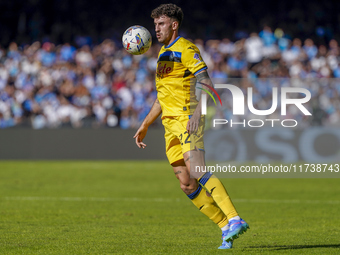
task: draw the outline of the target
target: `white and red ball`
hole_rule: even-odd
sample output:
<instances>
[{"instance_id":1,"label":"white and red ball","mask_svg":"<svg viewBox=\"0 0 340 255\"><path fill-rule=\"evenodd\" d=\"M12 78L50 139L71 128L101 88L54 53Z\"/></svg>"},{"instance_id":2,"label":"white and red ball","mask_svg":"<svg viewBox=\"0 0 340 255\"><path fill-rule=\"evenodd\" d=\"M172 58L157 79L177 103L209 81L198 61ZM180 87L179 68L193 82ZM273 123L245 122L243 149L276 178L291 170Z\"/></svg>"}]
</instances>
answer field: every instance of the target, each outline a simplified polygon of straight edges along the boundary
<instances>
[{"instance_id":1,"label":"white and red ball","mask_svg":"<svg viewBox=\"0 0 340 255\"><path fill-rule=\"evenodd\" d=\"M122 42L125 49L126 50L130 53L134 55L138 55L143 54L148 51L148 50L151 46L152 42L152 38L150 32L145 28L141 26L137 25L128 28L124 33L122 38Z\"/></svg>"}]
</instances>

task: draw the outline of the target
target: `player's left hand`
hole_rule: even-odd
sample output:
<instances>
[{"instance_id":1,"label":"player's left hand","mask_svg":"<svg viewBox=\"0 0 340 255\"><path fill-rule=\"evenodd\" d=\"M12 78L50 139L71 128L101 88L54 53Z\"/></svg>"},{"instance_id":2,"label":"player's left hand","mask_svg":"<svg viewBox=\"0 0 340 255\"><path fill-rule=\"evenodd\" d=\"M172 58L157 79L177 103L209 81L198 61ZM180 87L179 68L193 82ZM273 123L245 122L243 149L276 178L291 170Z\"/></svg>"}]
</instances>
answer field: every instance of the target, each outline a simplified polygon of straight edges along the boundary
<instances>
[{"instance_id":1,"label":"player's left hand","mask_svg":"<svg viewBox=\"0 0 340 255\"><path fill-rule=\"evenodd\" d=\"M197 133L200 122L201 115L200 111L196 111L198 110L196 109L193 114L191 118L189 120L186 128L189 134L193 134Z\"/></svg>"}]
</instances>

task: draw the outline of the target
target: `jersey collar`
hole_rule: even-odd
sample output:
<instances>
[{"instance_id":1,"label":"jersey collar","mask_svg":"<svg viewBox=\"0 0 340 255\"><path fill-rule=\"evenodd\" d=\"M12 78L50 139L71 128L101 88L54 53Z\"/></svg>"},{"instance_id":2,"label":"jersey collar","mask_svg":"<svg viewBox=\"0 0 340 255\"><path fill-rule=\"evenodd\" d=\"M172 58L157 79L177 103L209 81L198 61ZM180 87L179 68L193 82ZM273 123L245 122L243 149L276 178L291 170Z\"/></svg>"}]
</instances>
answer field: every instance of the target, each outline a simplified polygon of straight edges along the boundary
<instances>
[{"instance_id":1,"label":"jersey collar","mask_svg":"<svg viewBox=\"0 0 340 255\"><path fill-rule=\"evenodd\" d=\"M178 36L172 43L166 46L165 47L165 48L169 48L170 47L175 43L176 43L181 36Z\"/></svg>"}]
</instances>

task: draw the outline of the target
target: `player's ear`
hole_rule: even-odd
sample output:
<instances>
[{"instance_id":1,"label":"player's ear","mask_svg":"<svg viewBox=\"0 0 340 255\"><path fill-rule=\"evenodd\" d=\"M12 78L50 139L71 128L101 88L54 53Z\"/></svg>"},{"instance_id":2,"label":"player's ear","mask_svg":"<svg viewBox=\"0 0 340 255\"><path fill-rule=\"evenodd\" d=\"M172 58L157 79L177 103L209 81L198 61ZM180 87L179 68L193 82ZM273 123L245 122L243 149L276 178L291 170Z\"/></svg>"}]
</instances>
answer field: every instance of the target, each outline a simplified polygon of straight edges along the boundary
<instances>
[{"instance_id":1,"label":"player's ear","mask_svg":"<svg viewBox=\"0 0 340 255\"><path fill-rule=\"evenodd\" d=\"M176 20L175 19L172 23L172 28L174 31L178 29L179 27L179 22Z\"/></svg>"}]
</instances>

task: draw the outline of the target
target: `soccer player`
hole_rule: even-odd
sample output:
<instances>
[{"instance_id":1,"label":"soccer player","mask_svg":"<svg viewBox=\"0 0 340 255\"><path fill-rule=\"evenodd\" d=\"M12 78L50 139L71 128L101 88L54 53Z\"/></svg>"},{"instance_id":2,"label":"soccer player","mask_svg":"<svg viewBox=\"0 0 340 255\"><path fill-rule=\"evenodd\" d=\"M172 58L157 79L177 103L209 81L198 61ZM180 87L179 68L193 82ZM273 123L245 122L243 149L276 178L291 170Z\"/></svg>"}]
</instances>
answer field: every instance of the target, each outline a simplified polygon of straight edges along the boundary
<instances>
[{"instance_id":1,"label":"soccer player","mask_svg":"<svg viewBox=\"0 0 340 255\"><path fill-rule=\"evenodd\" d=\"M183 13L180 7L173 4L163 4L152 11L151 16L154 20L156 36L159 42L164 44L159 53L156 74L157 97L151 109L134 136L138 148L145 148L147 144L143 142L150 124L152 124L162 112L162 123L165 129L166 155L180 183L181 188L197 208L221 228L222 232L222 244L218 249L228 249L232 247L232 241L249 228L248 224L240 218L229 196L222 183L210 172L203 173L194 171L195 166L205 166L203 137L204 127L204 115L201 115L201 102L197 100L193 93L196 82L204 85L206 90L213 86L207 72L207 67L201 56L198 48L191 42L178 35L178 31L183 19Z\"/></svg>"}]
</instances>

